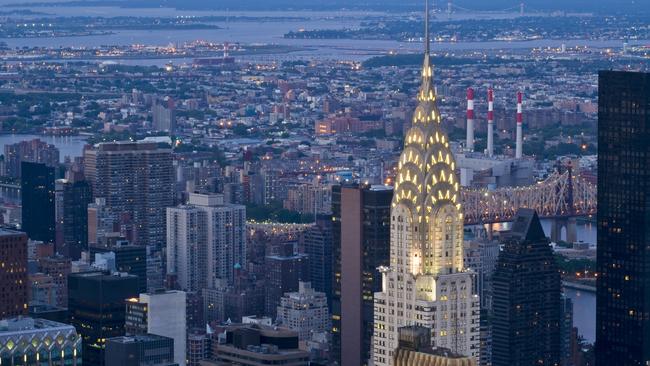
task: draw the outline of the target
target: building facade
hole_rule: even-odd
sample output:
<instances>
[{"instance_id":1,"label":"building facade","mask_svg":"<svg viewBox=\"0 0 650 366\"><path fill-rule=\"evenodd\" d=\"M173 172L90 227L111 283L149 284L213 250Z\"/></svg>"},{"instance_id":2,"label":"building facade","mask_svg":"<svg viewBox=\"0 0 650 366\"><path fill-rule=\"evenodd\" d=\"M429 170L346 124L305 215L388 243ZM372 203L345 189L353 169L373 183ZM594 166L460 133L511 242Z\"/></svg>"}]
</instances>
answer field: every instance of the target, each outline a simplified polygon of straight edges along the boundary
<instances>
[{"instance_id":1,"label":"building facade","mask_svg":"<svg viewBox=\"0 0 650 366\"><path fill-rule=\"evenodd\" d=\"M115 261L115 269L119 272L123 272L137 277L139 294L147 291L147 281L148 277L147 268L147 247L134 245L124 240L117 240L113 243L100 246L92 246L88 249L93 258L97 254L113 252Z\"/></svg>"},{"instance_id":2,"label":"building facade","mask_svg":"<svg viewBox=\"0 0 650 366\"><path fill-rule=\"evenodd\" d=\"M329 332L330 328L330 316L327 304L327 299L324 293L315 291L309 282L299 282L299 291L286 293L281 299L277 311L277 322L281 325L297 332L301 341L306 341L310 340L313 333Z\"/></svg>"},{"instance_id":3,"label":"building facade","mask_svg":"<svg viewBox=\"0 0 650 366\"><path fill-rule=\"evenodd\" d=\"M150 334L167 337L173 339L173 362L180 366L185 366L186 352L187 324L186 319L186 296L185 292L179 291L162 291L140 294L139 298L131 298L126 300L126 310L125 327L127 334L137 334L141 335Z\"/></svg>"},{"instance_id":4,"label":"building facade","mask_svg":"<svg viewBox=\"0 0 650 366\"><path fill-rule=\"evenodd\" d=\"M393 355L393 364L396 366L437 366L441 365L450 366L476 366L476 360L471 357L461 356L449 351L445 349L435 349L431 348L431 333L429 328L418 326L407 326L398 329L398 346Z\"/></svg>"},{"instance_id":5,"label":"building facade","mask_svg":"<svg viewBox=\"0 0 650 366\"><path fill-rule=\"evenodd\" d=\"M305 366L309 365L309 353L299 349L299 341L297 333L286 329L261 325L239 324L225 327L219 340L212 342L212 358L216 363L209 363L205 365L229 365L233 364L266 365Z\"/></svg>"},{"instance_id":6,"label":"building facade","mask_svg":"<svg viewBox=\"0 0 650 366\"><path fill-rule=\"evenodd\" d=\"M597 365L645 365L650 363L650 289L648 283L650 276L650 254L647 249L650 244L650 217L647 212L650 201L650 185L647 171L650 149L650 74L625 72L603 71L599 75L598 156L597 272L596 349Z\"/></svg>"},{"instance_id":7,"label":"building facade","mask_svg":"<svg viewBox=\"0 0 650 366\"><path fill-rule=\"evenodd\" d=\"M211 194L191 194L187 205L167 209L167 272L175 275L178 284L183 291L199 291L204 288L214 287L217 280L223 279L230 283L234 282L234 271L237 264L242 265L246 263L246 209L243 205L223 204L223 195Z\"/></svg>"},{"instance_id":8,"label":"building facade","mask_svg":"<svg viewBox=\"0 0 650 366\"><path fill-rule=\"evenodd\" d=\"M166 97L161 100L156 102L152 107L152 126L154 131L158 131L172 133L174 132L176 126L176 122L175 103L171 97Z\"/></svg>"},{"instance_id":9,"label":"building facade","mask_svg":"<svg viewBox=\"0 0 650 366\"><path fill-rule=\"evenodd\" d=\"M174 358L174 340L170 338L158 335L148 334L143 335L115 337L107 339L106 343L105 362L105 366L170 366L175 365Z\"/></svg>"},{"instance_id":10,"label":"building facade","mask_svg":"<svg viewBox=\"0 0 650 366\"><path fill-rule=\"evenodd\" d=\"M71 274L68 279L68 305L71 324L77 329L83 340L83 356L85 365L104 366L105 339L125 335L125 300L138 296L137 277L123 274L111 275L100 272L83 272Z\"/></svg>"},{"instance_id":11,"label":"building facade","mask_svg":"<svg viewBox=\"0 0 650 366\"><path fill-rule=\"evenodd\" d=\"M315 224L307 229L304 234L304 240L305 254L307 254L309 262L309 280L316 291L324 293L329 301L332 295L332 219L331 215L317 215Z\"/></svg>"},{"instance_id":12,"label":"building facade","mask_svg":"<svg viewBox=\"0 0 650 366\"><path fill-rule=\"evenodd\" d=\"M21 232L2 229L0 231L0 261L3 265L0 268L0 310L0 319L22 315L26 315L28 310L27 306L28 302L28 284L27 263L28 259L27 250L27 235Z\"/></svg>"},{"instance_id":13,"label":"building facade","mask_svg":"<svg viewBox=\"0 0 650 366\"><path fill-rule=\"evenodd\" d=\"M365 364L370 357L374 318L374 293L381 290L381 275L378 268L389 264L390 224L390 206L394 191L387 186L354 186L334 186L332 194L333 198L332 245L333 270L332 321L332 359L342 364Z\"/></svg>"},{"instance_id":14,"label":"building facade","mask_svg":"<svg viewBox=\"0 0 650 366\"><path fill-rule=\"evenodd\" d=\"M398 328L402 326L417 325L431 329L431 345L436 348L446 348L457 354L473 358L478 362L480 347L480 302L474 286L475 274L464 267L464 216L460 201L460 183L456 173L456 163L446 135L441 128L442 119L437 106L437 97L433 82L433 69L430 61L427 12L425 51L422 73L422 83L418 95L418 105L413 115L412 126L405 136L404 149L399 159L398 168L390 214L390 266L382 269L382 291L375 294L375 313L373 359L375 365L393 365L394 352L398 345Z\"/></svg>"},{"instance_id":15,"label":"building facade","mask_svg":"<svg viewBox=\"0 0 650 366\"><path fill-rule=\"evenodd\" d=\"M56 240L56 252L75 260L79 260L81 256L81 252L88 249L88 206L92 201L92 195L90 186L87 181L80 179L68 180L70 179L61 179L56 181L55 186Z\"/></svg>"},{"instance_id":16,"label":"building facade","mask_svg":"<svg viewBox=\"0 0 650 366\"><path fill-rule=\"evenodd\" d=\"M492 329L492 366L529 365L535 364L552 366L560 365L561 295L560 274L551 248L535 211L528 209L519 209L514 219L511 231L503 234L503 249L500 254L493 278L493 314L491 319Z\"/></svg>"},{"instance_id":17,"label":"building facade","mask_svg":"<svg viewBox=\"0 0 650 366\"><path fill-rule=\"evenodd\" d=\"M282 297L285 293L298 291L300 281L305 279L308 275L308 259L306 255L295 253L293 244L282 244L277 248L278 252L272 255L267 256L265 261L266 277L266 297L265 301L266 307L266 315L270 316L275 318Z\"/></svg>"},{"instance_id":18,"label":"building facade","mask_svg":"<svg viewBox=\"0 0 650 366\"><path fill-rule=\"evenodd\" d=\"M40 272L51 277L53 282L58 288L55 306L61 308L67 308L68 296L67 287L68 277L71 271L71 259L60 255L52 256L38 258L38 268Z\"/></svg>"},{"instance_id":19,"label":"building facade","mask_svg":"<svg viewBox=\"0 0 650 366\"><path fill-rule=\"evenodd\" d=\"M0 321L0 364L5 365L59 365L82 366L82 342L81 337L73 326L49 320L26 317L4 319Z\"/></svg>"},{"instance_id":20,"label":"building facade","mask_svg":"<svg viewBox=\"0 0 650 366\"><path fill-rule=\"evenodd\" d=\"M160 147L158 143L146 142L128 142L101 143L84 151L85 178L91 183L94 198L104 198L106 206L117 214L130 216L133 223L133 243L139 245L146 245L161 248L165 242L165 209L174 205L174 174L171 150L169 146Z\"/></svg>"},{"instance_id":21,"label":"building facade","mask_svg":"<svg viewBox=\"0 0 650 366\"><path fill-rule=\"evenodd\" d=\"M30 239L51 243L55 243L55 169L45 164L40 163L22 162L21 169L22 217L22 230L26 232Z\"/></svg>"},{"instance_id":22,"label":"building facade","mask_svg":"<svg viewBox=\"0 0 650 366\"><path fill-rule=\"evenodd\" d=\"M22 170L21 167L22 162L41 163L51 167L55 167L59 164L60 154L58 149L54 146L38 139L28 141L22 141L15 144L5 145L4 149L5 165L5 171L3 175L13 178L20 178Z\"/></svg>"}]
</instances>

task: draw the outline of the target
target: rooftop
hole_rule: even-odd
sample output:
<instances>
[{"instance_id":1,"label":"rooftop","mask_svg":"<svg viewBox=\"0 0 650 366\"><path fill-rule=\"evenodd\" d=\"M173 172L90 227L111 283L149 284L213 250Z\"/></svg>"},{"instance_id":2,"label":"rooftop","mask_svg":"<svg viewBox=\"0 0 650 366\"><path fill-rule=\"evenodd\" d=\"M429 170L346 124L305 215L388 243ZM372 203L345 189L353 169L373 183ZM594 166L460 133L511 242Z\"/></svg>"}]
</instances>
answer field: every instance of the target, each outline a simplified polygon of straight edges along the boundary
<instances>
[{"instance_id":1,"label":"rooftop","mask_svg":"<svg viewBox=\"0 0 650 366\"><path fill-rule=\"evenodd\" d=\"M73 326L70 325L40 318L23 317L7 318L0 321L0 337L9 333L15 334L16 333L27 333L39 330L44 330L65 329Z\"/></svg>"},{"instance_id":2,"label":"rooftop","mask_svg":"<svg viewBox=\"0 0 650 366\"><path fill-rule=\"evenodd\" d=\"M164 340L171 340L171 338L153 334L140 334L142 335L126 336L122 336L110 338L106 341L121 343L127 343L148 342Z\"/></svg>"},{"instance_id":3,"label":"rooftop","mask_svg":"<svg viewBox=\"0 0 650 366\"><path fill-rule=\"evenodd\" d=\"M6 228L0 228L0 236L7 236L22 235L26 235L24 232L16 230L14 230Z\"/></svg>"}]
</instances>

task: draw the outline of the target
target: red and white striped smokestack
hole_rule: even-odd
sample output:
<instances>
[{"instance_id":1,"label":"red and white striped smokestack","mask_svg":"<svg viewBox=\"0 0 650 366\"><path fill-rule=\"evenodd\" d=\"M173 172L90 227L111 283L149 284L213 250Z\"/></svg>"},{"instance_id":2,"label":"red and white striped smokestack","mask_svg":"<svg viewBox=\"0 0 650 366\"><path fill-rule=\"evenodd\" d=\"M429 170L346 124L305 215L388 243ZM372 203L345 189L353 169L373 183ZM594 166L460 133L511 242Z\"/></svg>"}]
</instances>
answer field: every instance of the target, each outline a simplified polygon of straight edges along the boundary
<instances>
[{"instance_id":1,"label":"red and white striped smokestack","mask_svg":"<svg viewBox=\"0 0 650 366\"><path fill-rule=\"evenodd\" d=\"M523 125L523 95L520 90L517 94L517 112L516 135L516 147L515 158L520 160L523 156L523 131L522 127Z\"/></svg>"},{"instance_id":2,"label":"red and white striped smokestack","mask_svg":"<svg viewBox=\"0 0 650 366\"><path fill-rule=\"evenodd\" d=\"M466 146L468 151L473 152L474 150L474 90L471 88L467 88L467 123L466 142Z\"/></svg>"},{"instance_id":3,"label":"red and white striped smokestack","mask_svg":"<svg viewBox=\"0 0 650 366\"><path fill-rule=\"evenodd\" d=\"M494 126L494 100L493 89L489 87L488 92L488 113L487 117L488 121L487 142L487 153L489 157L492 157L494 153L493 139L494 131L493 132Z\"/></svg>"}]
</instances>

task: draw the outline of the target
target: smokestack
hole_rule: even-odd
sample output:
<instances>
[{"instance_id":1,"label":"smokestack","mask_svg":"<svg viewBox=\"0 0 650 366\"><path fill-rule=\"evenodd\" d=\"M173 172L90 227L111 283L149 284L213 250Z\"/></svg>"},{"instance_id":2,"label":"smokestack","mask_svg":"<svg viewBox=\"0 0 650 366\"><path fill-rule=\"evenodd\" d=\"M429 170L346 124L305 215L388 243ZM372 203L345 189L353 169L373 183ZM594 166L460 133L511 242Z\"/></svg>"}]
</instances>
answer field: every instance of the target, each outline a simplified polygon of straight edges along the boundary
<instances>
[{"instance_id":1,"label":"smokestack","mask_svg":"<svg viewBox=\"0 0 650 366\"><path fill-rule=\"evenodd\" d=\"M468 151L473 152L474 150L474 90L471 88L467 88L467 123L466 142L466 146Z\"/></svg>"},{"instance_id":2,"label":"smokestack","mask_svg":"<svg viewBox=\"0 0 650 366\"><path fill-rule=\"evenodd\" d=\"M523 155L523 132L522 128L523 124L523 110L522 105L523 99L523 95L520 90L517 94L517 112L516 135L516 148L515 159L521 159Z\"/></svg>"},{"instance_id":3,"label":"smokestack","mask_svg":"<svg viewBox=\"0 0 650 366\"><path fill-rule=\"evenodd\" d=\"M487 117L488 121L487 140L487 153L489 157L493 157L494 153L493 139L494 131L494 102L493 89L489 87L488 92L488 113Z\"/></svg>"}]
</instances>

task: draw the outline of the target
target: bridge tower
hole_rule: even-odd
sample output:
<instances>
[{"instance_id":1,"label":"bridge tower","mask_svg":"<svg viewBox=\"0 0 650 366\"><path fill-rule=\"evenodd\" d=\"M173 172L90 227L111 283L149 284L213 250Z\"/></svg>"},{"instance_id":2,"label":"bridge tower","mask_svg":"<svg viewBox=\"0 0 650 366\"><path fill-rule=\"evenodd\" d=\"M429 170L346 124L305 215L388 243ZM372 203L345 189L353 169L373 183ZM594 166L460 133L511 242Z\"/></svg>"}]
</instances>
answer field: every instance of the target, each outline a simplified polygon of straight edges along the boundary
<instances>
[{"instance_id":1,"label":"bridge tower","mask_svg":"<svg viewBox=\"0 0 650 366\"><path fill-rule=\"evenodd\" d=\"M447 4L447 12L448 20L451 20L452 10L452 2L453 1L449 0Z\"/></svg>"},{"instance_id":2,"label":"bridge tower","mask_svg":"<svg viewBox=\"0 0 650 366\"><path fill-rule=\"evenodd\" d=\"M524 13L525 7L525 3L523 2L520 3L520 8L519 13L520 11L520 16L522 16L523 18L525 11Z\"/></svg>"},{"instance_id":3,"label":"bridge tower","mask_svg":"<svg viewBox=\"0 0 650 366\"><path fill-rule=\"evenodd\" d=\"M562 229L564 228L566 232L566 242L571 243L577 242L577 220L575 216L575 210L573 192L573 181L572 164L570 161L566 167L568 174L567 192L564 204L567 208L567 212L556 212L556 216L551 225L551 241L557 243L562 239L561 237ZM557 186L556 189L557 194L560 195L561 186ZM562 166L558 163L558 169L561 173Z\"/></svg>"}]
</instances>

